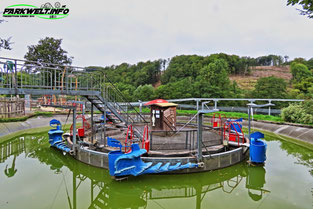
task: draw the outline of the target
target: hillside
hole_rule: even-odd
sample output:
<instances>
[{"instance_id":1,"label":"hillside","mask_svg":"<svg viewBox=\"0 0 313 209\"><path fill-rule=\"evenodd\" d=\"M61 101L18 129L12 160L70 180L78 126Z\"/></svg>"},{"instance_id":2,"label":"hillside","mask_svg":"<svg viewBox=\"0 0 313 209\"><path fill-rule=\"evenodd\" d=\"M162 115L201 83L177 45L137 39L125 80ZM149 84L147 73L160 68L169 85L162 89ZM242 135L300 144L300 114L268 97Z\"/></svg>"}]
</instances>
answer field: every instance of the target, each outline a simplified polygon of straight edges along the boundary
<instances>
[{"instance_id":1,"label":"hillside","mask_svg":"<svg viewBox=\"0 0 313 209\"><path fill-rule=\"evenodd\" d=\"M254 87L256 83L259 78L273 76L284 79L288 84L292 77L289 66L280 66L282 67L274 66L253 66L255 67L250 67L251 72L250 74L246 76L242 75L230 75L230 80L235 81L236 81L239 87L243 89L252 90Z\"/></svg>"}]
</instances>

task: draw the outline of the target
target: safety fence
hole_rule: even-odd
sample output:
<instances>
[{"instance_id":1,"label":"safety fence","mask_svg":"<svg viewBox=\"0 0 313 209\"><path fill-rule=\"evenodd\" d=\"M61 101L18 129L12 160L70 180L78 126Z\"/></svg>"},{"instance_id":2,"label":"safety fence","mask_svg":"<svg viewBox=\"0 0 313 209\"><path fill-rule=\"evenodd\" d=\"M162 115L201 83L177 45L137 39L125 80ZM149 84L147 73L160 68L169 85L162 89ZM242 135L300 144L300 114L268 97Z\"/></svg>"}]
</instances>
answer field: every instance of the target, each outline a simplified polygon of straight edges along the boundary
<instances>
[{"instance_id":1,"label":"safety fence","mask_svg":"<svg viewBox=\"0 0 313 209\"><path fill-rule=\"evenodd\" d=\"M4 118L19 117L25 115L25 103L24 99L16 98L0 98L0 118Z\"/></svg>"}]
</instances>

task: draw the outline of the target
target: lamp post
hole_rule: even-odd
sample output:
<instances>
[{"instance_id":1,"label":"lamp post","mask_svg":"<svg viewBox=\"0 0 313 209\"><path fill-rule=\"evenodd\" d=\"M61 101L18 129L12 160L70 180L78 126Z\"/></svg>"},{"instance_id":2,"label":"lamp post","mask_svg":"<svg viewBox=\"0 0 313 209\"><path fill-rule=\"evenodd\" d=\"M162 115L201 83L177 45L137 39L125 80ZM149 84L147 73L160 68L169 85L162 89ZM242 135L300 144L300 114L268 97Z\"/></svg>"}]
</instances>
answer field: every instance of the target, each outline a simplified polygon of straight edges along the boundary
<instances>
[{"instance_id":1,"label":"lamp post","mask_svg":"<svg viewBox=\"0 0 313 209\"><path fill-rule=\"evenodd\" d=\"M251 136L250 138L251 132L251 110L252 112L254 107L255 108L268 107L275 106L275 104L270 103L262 105L258 105L253 103L253 101L251 101L248 105L247 103L248 107L248 122L249 138L249 142L251 142Z\"/></svg>"}]
</instances>

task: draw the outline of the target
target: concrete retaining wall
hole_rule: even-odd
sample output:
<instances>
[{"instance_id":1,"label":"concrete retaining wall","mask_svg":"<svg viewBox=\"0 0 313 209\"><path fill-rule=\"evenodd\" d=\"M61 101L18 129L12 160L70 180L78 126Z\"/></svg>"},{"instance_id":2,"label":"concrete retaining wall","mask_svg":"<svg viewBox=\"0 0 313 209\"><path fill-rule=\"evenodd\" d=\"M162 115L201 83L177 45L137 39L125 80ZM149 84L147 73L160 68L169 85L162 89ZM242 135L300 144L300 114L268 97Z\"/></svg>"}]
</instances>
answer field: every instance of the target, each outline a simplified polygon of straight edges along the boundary
<instances>
[{"instance_id":1,"label":"concrete retaining wall","mask_svg":"<svg viewBox=\"0 0 313 209\"><path fill-rule=\"evenodd\" d=\"M313 128L296 126L291 125L287 124L278 124L267 122L261 122L253 121L252 126L259 129L279 134L313 144ZM45 127L49 127L49 121L53 118L60 120L64 124L66 120L67 115L56 115L52 117L44 117L40 116L28 119L27 121L22 122L0 123L0 137L20 131L34 128ZM72 116L69 116L67 124L72 124ZM247 121L243 121L244 126L247 126Z\"/></svg>"},{"instance_id":2,"label":"concrete retaining wall","mask_svg":"<svg viewBox=\"0 0 313 209\"><path fill-rule=\"evenodd\" d=\"M253 121L251 126L257 129L263 130L271 132L292 138L297 139L301 141L308 142L308 143L313 144L313 128L303 127L284 124L276 124L268 122L263 122ZM244 121L242 125L247 126L247 121Z\"/></svg>"},{"instance_id":3,"label":"concrete retaining wall","mask_svg":"<svg viewBox=\"0 0 313 209\"><path fill-rule=\"evenodd\" d=\"M20 131L35 128L44 127L48 127L49 125L50 120L54 118L61 121L61 122L63 125L66 121L67 116L65 115L56 115L52 117L46 117L40 116L31 118L26 121L22 122L16 122L4 123L0 123L0 137ZM72 116L69 116L67 124L72 124Z\"/></svg>"}]
</instances>

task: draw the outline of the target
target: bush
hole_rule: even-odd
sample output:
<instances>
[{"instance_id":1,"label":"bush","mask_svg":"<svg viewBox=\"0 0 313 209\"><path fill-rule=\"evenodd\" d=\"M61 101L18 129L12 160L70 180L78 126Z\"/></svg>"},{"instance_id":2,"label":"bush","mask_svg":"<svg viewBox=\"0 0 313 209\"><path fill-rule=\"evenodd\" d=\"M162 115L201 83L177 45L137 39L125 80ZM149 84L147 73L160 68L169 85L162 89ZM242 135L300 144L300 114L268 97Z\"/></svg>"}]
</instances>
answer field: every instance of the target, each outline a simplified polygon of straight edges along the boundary
<instances>
[{"instance_id":1,"label":"bush","mask_svg":"<svg viewBox=\"0 0 313 209\"><path fill-rule=\"evenodd\" d=\"M311 112L313 107L313 102L311 101L307 101L299 104L292 104L282 110L282 114L281 115L283 120L289 122L299 123L308 124L313 124L313 116Z\"/></svg>"}]
</instances>

